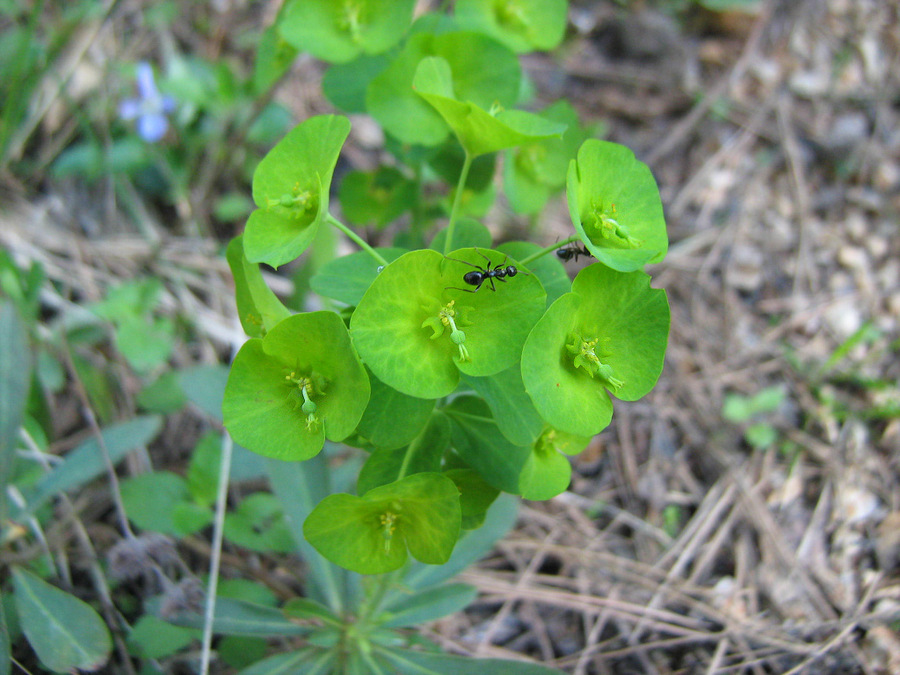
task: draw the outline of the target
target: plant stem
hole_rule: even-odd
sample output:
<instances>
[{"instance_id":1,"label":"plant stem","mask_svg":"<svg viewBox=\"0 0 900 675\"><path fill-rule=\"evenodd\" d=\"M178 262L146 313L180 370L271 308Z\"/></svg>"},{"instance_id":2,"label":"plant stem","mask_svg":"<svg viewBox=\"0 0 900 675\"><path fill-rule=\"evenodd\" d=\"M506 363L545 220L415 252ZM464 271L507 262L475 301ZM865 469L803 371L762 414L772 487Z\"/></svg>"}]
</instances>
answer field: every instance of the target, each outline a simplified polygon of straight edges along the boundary
<instances>
[{"instance_id":1,"label":"plant stem","mask_svg":"<svg viewBox=\"0 0 900 675\"><path fill-rule=\"evenodd\" d=\"M573 235L567 239L556 243L530 255L525 258L518 261L520 265L524 266L545 255L565 246L570 243L581 240L579 235Z\"/></svg>"},{"instance_id":2,"label":"plant stem","mask_svg":"<svg viewBox=\"0 0 900 675\"><path fill-rule=\"evenodd\" d=\"M344 233L349 238L372 256L380 264L385 266L388 265L388 261L358 235L345 225L328 213L326 221Z\"/></svg>"},{"instance_id":3,"label":"plant stem","mask_svg":"<svg viewBox=\"0 0 900 675\"><path fill-rule=\"evenodd\" d=\"M444 248L444 255L448 255L453 250L452 243L454 230L457 219L460 204L469 171L473 160L472 156L466 150L465 157L460 176L457 186L451 211Z\"/></svg>"}]
</instances>

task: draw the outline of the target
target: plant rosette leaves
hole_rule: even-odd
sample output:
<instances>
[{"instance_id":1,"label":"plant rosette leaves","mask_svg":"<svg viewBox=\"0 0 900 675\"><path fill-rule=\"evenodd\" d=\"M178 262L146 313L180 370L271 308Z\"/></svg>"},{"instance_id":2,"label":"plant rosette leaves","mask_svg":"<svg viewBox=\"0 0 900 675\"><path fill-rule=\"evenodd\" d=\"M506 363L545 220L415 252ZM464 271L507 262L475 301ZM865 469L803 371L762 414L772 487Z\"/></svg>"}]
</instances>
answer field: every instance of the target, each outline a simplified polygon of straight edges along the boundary
<instances>
[{"instance_id":1,"label":"plant rosette leaves","mask_svg":"<svg viewBox=\"0 0 900 675\"><path fill-rule=\"evenodd\" d=\"M400 569L410 554L419 561L430 564L443 564L449 559L459 534L461 513L458 489L453 481L439 473L417 473L369 491L361 497L347 494L333 494L322 500L304 521L304 536L325 558L342 567L364 574L378 574Z\"/></svg>"},{"instance_id":2,"label":"plant rosette leaves","mask_svg":"<svg viewBox=\"0 0 900 675\"><path fill-rule=\"evenodd\" d=\"M451 393L459 383L460 371L473 376L487 376L503 370L517 361L528 332L541 315L546 296L537 278L518 267L515 260L497 251L468 248L454 251L448 258L433 250L412 251L391 263L379 274L354 311L350 325L351 334L361 357L378 379L397 390L414 397L435 399ZM489 266L516 267L518 273L514 278L486 279L477 293L463 278Z\"/></svg>"},{"instance_id":3,"label":"plant rosette leaves","mask_svg":"<svg viewBox=\"0 0 900 675\"><path fill-rule=\"evenodd\" d=\"M254 338L247 341L234 359L224 394L223 408L224 424L236 442L261 455L284 460L303 460L311 458L322 449L325 438L338 442L351 434L362 417L370 395L369 381L342 320L336 313L321 311L295 315L280 322L263 338Z\"/></svg>"},{"instance_id":4,"label":"plant rosette leaves","mask_svg":"<svg viewBox=\"0 0 900 675\"><path fill-rule=\"evenodd\" d=\"M263 158L254 172L252 190L254 201L258 208L250 214L243 237L244 252L249 262L263 262L273 267L277 267L298 257L313 241L318 227L328 214L329 191L333 173L341 148L349 133L350 123L346 117L331 115L311 117L293 129Z\"/></svg>"},{"instance_id":5,"label":"plant rosette leaves","mask_svg":"<svg viewBox=\"0 0 900 675\"><path fill-rule=\"evenodd\" d=\"M309 53L322 60L334 63L348 62L362 53L375 54L385 51L397 43L407 31L411 23L415 0L394 0L387 2L380 0L296 0L287 4L279 25L279 29L283 38L298 49Z\"/></svg>"},{"instance_id":6,"label":"plant rosette leaves","mask_svg":"<svg viewBox=\"0 0 900 675\"><path fill-rule=\"evenodd\" d=\"M432 146L438 145L447 138L449 131L447 124L434 108L417 94L412 86L420 60L430 56L439 56L446 60L452 73L454 87L458 97L486 109L495 104L505 107L513 106L518 99L521 79L521 66L515 54L499 42L478 33L457 31L440 34L421 33L411 36L403 50L388 68L371 80L366 93L366 109L390 135L405 143Z\"/></svg>"},{"instance_id":7,"label":"plant rosette leaves","mask_svg":"<svg viewBox=\"0 0 900 675\"><path fill-rule=\"evenodd\" d=\"M537 50L548 51L558 46L562 40L567 22L567 0L458 0L455 6L455 17L463 27L480 31L493 37L518 53L528 52Z\"/></svg>"},{"instance_id":8,"label":"plant rosette leaves","mask_svg":"<svg viewBox=\"0 0 900 675\"><path fill-rule=\"evenodd\" d=\"M434 107L453 131L470 157L476 157L503 149L554 137L561 137L567 126L524 111L500 109L493 103L489 111L472 102L462 100L455 95L452 69L446 59L439 56L426 57L418 64L413 82L416 93Z\"/></svg>"},{"instance_id":9,"label":"plant rosette leaves","mask_svg":"<svg viewBox=\"0 0 900 675\"><path fill-rule=\"evenodd\" d=\"M630 149L612 142L589 139L579 148L577 159L570 162L567 180L567 199L571 218L576 230L591 253L602 263L621 272L628 272L639 269L646 263L657 263L664 258L668 245L667 233L659 191L650 169L636 158Z\"/></svg>"},{"instance_id":10,"label":"plant rosette leaves","mask_svg":"<svg viewBox=\"0 0 900 675\"><path fill-rule=\"evenodd\" d=\"M664 290L650 288L650 277L642 272L621 273L599 264L594 264L580 271L573 283L573 292L564 295L553 303L528 336L522 355L522 375L526 390L543 419L556 429L587 438L598 433L610 423L613 409L609 393L622 400L636 400L651 390L661 373L669 328L669 307Z\"/></svg>"}]
</instances>

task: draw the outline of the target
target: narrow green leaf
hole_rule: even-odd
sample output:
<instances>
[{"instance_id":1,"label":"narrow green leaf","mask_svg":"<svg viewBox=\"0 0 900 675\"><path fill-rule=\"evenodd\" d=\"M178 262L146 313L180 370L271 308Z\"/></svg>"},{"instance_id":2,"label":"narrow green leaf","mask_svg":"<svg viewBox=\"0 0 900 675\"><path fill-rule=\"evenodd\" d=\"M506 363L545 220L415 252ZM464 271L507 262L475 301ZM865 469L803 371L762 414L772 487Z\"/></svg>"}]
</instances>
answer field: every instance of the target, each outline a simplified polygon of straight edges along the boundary
<instances>
[{"instance_id":1,"label":"narrow green leaf","mask_svg":"<svg viewBox=\"0 0 900 675\"><path fill-rule=\"evenodd\" d=\"M213 623L213 631L218 634L263 637L303 636L310 634L310 627L300 626L284 617L281 609L220 596L216 601ZM204 616L195 612L181 612L161 617L175 625L201 629L204 624ZM148 611L158 615L160 606L159 597L153 601L147 603Z\"/></svg>"},{"instance_id":2,"label":"narrow green leaf","mask_svg":"<svg viewBox=\"0 0 900 675\"><path fill-rule=\"evenodd\" d=\"M433 399L416 398L402 393L386 385L374 377L370 377L371 392L369 403L357 428L357 432L379 449L395 449L406 445L422 432L429 420L435 403Z\"/></svg>"},{"instance_id":3,"label":"narrow green leaf","mask_svg":"<svg viewBox=\"0 0 900 675\"><path fill-rule=\"evenodd\" d=\"M520 364L515 364L509 368L491 376L479 377L464 376L463 380L484 398L491 410L493 418L502 434L513 444L519 446L528 446L536 440L542 431L544 423L531 401L522 381Z\"/></svg>"},{"instance_id":4,"label":"narrow green leaf","mask_svg":"<svg viewBox=\"0 0 900 675\"><path fill-rule=\"evenodd\" d=\"M275 655L262 660L240 671L237 675L295 675L300 672L306 675L318 675L332 672L332 662L336 660L336 653L312 647Z\"/></svg>"},{"instance_id":5,"label":"narrow green leaf","mask_svg":"<svg viewBox=\"0 0 900 675\"><path fill-rule=\"evenodd\" d=\"M79 487L103 474L107 467L103 454L95 438L90 438L65 456L64 462L57 465L37 482L33 489L26 496L27 505L26 513L31 513L53 496L65 491ZM114 465L123 459L129 452L150 442L163 426L161 418L154 416L136 417L136 418L101 430L101 435L110 460Z\"/></svg>"},{"instance_id":6,"label":"narrow green leaf","mask_svg":"<svg viewBox=\"0 0 900 675\"><path fill-rule=\"evenodd\" d=\"M12 302L3 302L0 306L0 486L6 486L9 480L19 429L22 423L31 377L31 354L28 348L26 330ZM6 513L6 489L0 497L0 515L5 523Z\"/></svg>"},{"instance_id":7,"label":"narrow green leaf","mask_svg":"<svg viewBox=\"0 0 900 675\"><path fill-rule=\"evenodd\" d=\"M395 628L413 626L418 626L465 609L477 596L478 592L476 588L467 584L446 584L422 591L412 593L400 598L383 610L391 616L382 625L389 628Z\"/></svg>"},{"instance_id":8,"label":"narrow green leaf","mask_svg":"<svg viewBox=\"0 0 900 675\"><path fill-rule=\"evenodd\" d=\"M59 672L79 669L91 671L99 669L107 662L112 645L111 638L104 622L94 609L79 599L49 584L27 570L14 567L13 578L16 596L16 607L23 632L44 666L50 670Z\"/></svg>"},{"instance_id":9,"label":"narrow green leaf","mask_svg":"<svg viewBox=\"0 0 900 675\"><path fill-rule=\"evenodd\" d=\"M562 671L538 664L520 661L511 661L496 659L475 659L449 655L440 653L416 652L394 648L379 648L377 653L391 663L398 673L405 675L483 675L487 673L494 675L562 675Z\"/></svg>"}]
</instances>

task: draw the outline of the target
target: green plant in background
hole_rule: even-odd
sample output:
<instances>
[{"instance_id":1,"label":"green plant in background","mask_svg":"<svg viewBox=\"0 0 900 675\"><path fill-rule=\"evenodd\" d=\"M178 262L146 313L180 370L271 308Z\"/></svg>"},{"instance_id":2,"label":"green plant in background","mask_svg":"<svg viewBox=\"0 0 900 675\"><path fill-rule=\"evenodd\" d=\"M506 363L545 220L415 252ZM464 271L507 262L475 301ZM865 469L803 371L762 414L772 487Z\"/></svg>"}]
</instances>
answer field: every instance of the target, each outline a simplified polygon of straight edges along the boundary
<instances>
[{"instance_id":1,"label":"green plant in background","mask_svg":"<svg viewBox=\"0 0 900 675\"><path fill-rule=\"evenodd\" d=\"M476 589L449 580L483 555L514 525L516 496L547 500L568 488L573 456L610 423L614 399L633 401L651 391L662 369L669 324L668 300L642 268L666 255L667 239L658 189L647 167L620 145L595 139L564 100L536 113L523 110L526 86L517 54L557 47L564 33L567 7L563 0L459 0L453 13L433 12L413 20L413 1L289 0L261 40L253 76L241 79L223 65L176 57L152 88L144 68L141 99L157 98L127 117L155 133L115 142L143 143L133 177L163 166L170 202L186 199L197 166L232 162L227 144L209 145L215 135L240 135L265 118L265 97L301 49L329 63L322 90L339 111L369 114L385 131L385 162L371 171L349 173L333 187L335 168L352 125L344 114L312 116L285 134L252 171L252 202L235 193L232 214L249 213L244 233L227 246L240 321L248 337L227 374L221 369L164 373L178 325L155 314L161 286L150 280L114 288L78 325L59 329L77 344L94 349L113 327L114 345L142 381L137 401L150 414L111 426L115 384L87 358L71 359L102 424L99 435L44 473L11 461L7 472L23 496L11 511L16 522L40 521L51 496L82 486L159 432L161 417L191 402L224 425L237 447L213 431L198 442L185 475L151 470L120 483L123 548L169 589L198 583L188 573L176 584L153 555L213 523L230 544L262 552L297 552L305 559L305 595L281 605L258 584L222 584L210 624L188 607L159 598L127 632L127 653L146 660L169 657L202 634L208 658L210 630L227 637L216 648L221 659L244 673L551 673L542 665L450 657L407 629L465 608ZM100 616L43 588L45 567L16 573L15 592L23 632L46 666L57 670L98 667L111 650ZM497 154L503 152L503 189L516 212L536 214L565 187L574 231L566 240L544 248L531 241L500 241L478 220L496 199ZM259 265L285 266L302 256L317 310L293 314L268 287ZM46 657L49 634L34 617L84 616L67 659ZM34 285L41 281L0 262L0 282L26 321L35 321ZM235 508L227 509L221 471L235 482L267 476L272 493L252 489ZM573 243L597 260L571 279L554 251ZM92 154L74 146L55 162L58 173L88 171ZM4 360L25 351L22 323L3 321ZM342 220L381 229L390 246L374 247ZM335 258L333 231L345 234L361 250ZM293 649L268 656L267 639L298 639ZM132 579L111 554L109 573L119 581ZM0 422L15 424L32 411L10 409ZM4 458L18 445L4 425ZM95 170L110 169L106 154Z\"/></svg>"}]
</instances>

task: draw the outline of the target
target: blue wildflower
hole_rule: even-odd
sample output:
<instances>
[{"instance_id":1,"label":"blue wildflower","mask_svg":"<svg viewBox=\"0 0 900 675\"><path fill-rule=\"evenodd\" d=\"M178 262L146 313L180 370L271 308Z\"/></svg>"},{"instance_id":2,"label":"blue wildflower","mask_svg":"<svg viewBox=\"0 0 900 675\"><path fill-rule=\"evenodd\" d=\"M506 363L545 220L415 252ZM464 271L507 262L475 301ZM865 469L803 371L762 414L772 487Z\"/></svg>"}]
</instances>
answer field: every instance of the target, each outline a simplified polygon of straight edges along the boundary
<instances>
[{"instance_id":1,"label":"blue wildflower","mask_svg":"<svg viewBox=\"0 0 900 675\"><path fill-rule=\"evenodd\" d=\"M153 70L148 62L140 62L137 66L137 78L138 98L125 100L121 102L119 109L120 117L124 120L137 119L137 133L148 142L157 142L165 135L169 124L166 114L171 113L175 107L175 100L170 96L161 94L157 88L154 79Z\"/></svg>"}]
</instances>

